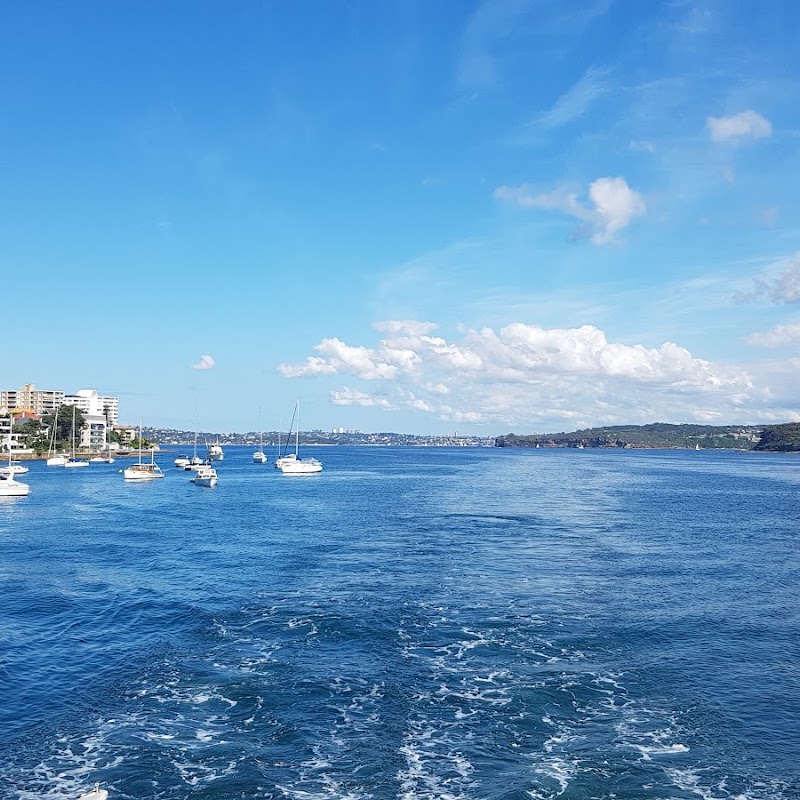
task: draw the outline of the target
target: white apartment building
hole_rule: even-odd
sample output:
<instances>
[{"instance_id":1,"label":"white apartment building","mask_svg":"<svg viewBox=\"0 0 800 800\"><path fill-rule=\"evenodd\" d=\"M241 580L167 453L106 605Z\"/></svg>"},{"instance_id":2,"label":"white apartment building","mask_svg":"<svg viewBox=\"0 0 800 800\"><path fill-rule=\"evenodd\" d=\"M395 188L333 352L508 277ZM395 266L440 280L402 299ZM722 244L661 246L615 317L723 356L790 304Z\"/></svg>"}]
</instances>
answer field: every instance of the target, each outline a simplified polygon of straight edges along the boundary
<instances>
[{"instance_id":1,"label":"white apartment building","mask_svg":"<svg viewBox=\"0 0 800 800\"><path fill-rule=\"evenodd\" d=\"M6 390L0 391L0 407L5 407L9 409L26 409L31 411L39 417L55 413L56 409L64 402L65 395L63 391L47 390L36 390L33 384L27 384L16 390Z\"/></svg>"},{"instance_id":2,"label":"white apartment building","mask_svg":"<svg viewBox=\"0 0 800 800\"><path fill-rule=\"evenodd\" d=\"M105 417L102 415L84 414L84 424L80 431L80 447L83 449L89 449L97 451L107 448L107 429Z\"/></svg>"},{"instance_id":3,"label":"white apartment building","mask_svg":"<svg viewBox=\"0 0 800 800\"><path fill-rule=\"evenodd\" d=\"M11 449L12 453L27 453L31 451L22 448L20 440L20 434L12 430L11 417L8 415L0 416L0 452L7 453Z\"/></svg>"},{"instance_id":4,"label":"white apartment building","mask_svg":"<svg viewBox=\"0 0 800 800\"><path fill-rule=\"evenodd\" d=\"M100 396L97 391L92 389L81 389L74 395L63 396L63 403L76 406L85 415L103 417L107 415L110 426L118 423L119 405L118 397Z\"/></svg>"}]
</instances>

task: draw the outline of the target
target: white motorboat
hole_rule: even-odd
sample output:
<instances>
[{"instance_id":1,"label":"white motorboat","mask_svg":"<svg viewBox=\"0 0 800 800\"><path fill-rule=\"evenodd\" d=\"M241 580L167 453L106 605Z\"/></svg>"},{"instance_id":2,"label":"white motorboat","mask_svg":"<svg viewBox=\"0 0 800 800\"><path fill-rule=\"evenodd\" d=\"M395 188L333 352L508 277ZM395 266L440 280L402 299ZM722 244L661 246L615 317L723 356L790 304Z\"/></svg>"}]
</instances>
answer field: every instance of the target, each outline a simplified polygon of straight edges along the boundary
<instances>
[{"instance_id":1,"label":"white motorboat","mask_svg":"<svg viewBox=\"0 0 800 800\"><path fill-rule=\"evenodd\" d=\"M138 462L124 469L123 474L124 479L130 481L137 481L150 480L164 477L164 474L159 465L154 462L154 449L150 451L151 457L149 462L142 462L142 435L140 426L139 435L139 441Z\"/></svg>"},{"instance_id":2,"label":"white motorboat","mask_svg":"<svg viewBox=\"0 0 800 800\"><path fill-rule=\"evenodd\" d=\"M77 800L107 800L108 796L108 791L99 787L99 783L96 783L94 789L89 792L82 794Z\"/></svg>"},{"instance_id":3,"label":"white motorboat","mask_svg":"<svg viewBox=\"0 0 800 800\"><path fill-rule=\"evenodd\" d=\"M294 454L286 455L279 459L280 463L275 463L284 475L303 475L316 474L322 472L323 467L321 462L314 458L302 459L299 456L299 436L300 414L300 404L298 399L296 404L294 416L296 421L295 426L295 450ZM291 436L291 428L289 434Z\"/></svg>"},{"instance_id":4,"label":"white motorboat","mask_svg":"<svg viewBox=\"0 0 800 800\"><path fill-rule=\"evenodd\" d=\"M184 468L190 463L189 457L185 455L179 455L173 462L175 467Z\"/></svg>"},{"instance_id":5,"label":"white motorboat","mask_svg":"<svg viewBox=\"0 0 800 800\"><path fill-rule=\"evenodd\" d=\"M26 466L22 465L17 462L12 461L7 465L0 468L0 475L19 475L27 473L30 469Z\"/></svg>"},{"instance_id":6,"label":"white motorboat","mask_svg":"<svg viewBox=\"0 0 800 800\"><path fill-rule=\"evenodd\" d=\"M65 466L67 462L67 456L63 454L59 454L57 455L53 455L47 458L46 462L46 466Z\"/></svg>"},{"instance_id":7,"label":"white motorboat","mask_svg":"<svg viewBox=\"0 0 800 800\"><path fill-rule=\"evenodd\" d=\"M9 454L9 461L4 473L0 473L0 497L17 497L26 496L30 493L30 488L28 484L16 481L14 476L12 456L11 452L12 444L13 416L9 412L9 429L7 443Z\"/></svg>"},{"instance_id":8,"label":"white motorboat","mask_svg":"<svg viewBox=\"0 0 800 800\"><path fill-rule=\"evenodd\" d=\"M220 444L217 442L211 444L207 444L207 461L222 461L224 458L224 452Z\"/></svg>"},{"instance_id":9,"label":"white motorboat","mask_svg":"<svg viewBox=\"0 0 800 800\"><path fill-rule=\"evenodd\" d=\"M216 470L208 464L198 467L194 476L190 480L198 486L213 487L218 483L218 476Z\"/></svg>"},{"instance_id":10,"label":"white motorboat","mask_svg":"<svg viewBox=\"0 0 800 800\"><path fill-rule=\"evenodd\" d=\"M258 450L253 453L253 461L256 463L266 463L268 459L266 455L262 450Z\"/></svg>"},{"instance_id":11,"label":"white motorboat","mask_svg":"<svg viewBox=\"0 0 800 800\"><path fill-rule=\"evenodd\" d=\"M7 475L0 475L0 497L18 497L27 496L30 491L29 485L15 480L13 474Z\"/></svg>"}]
</instances>

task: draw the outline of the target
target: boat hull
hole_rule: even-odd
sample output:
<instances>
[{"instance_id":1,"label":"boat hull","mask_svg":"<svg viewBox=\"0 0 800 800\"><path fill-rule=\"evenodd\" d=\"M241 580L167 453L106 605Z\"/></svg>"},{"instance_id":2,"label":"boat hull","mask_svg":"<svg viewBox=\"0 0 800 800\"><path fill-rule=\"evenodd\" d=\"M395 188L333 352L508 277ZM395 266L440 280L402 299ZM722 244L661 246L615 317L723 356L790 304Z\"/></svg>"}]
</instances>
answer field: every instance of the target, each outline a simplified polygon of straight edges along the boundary
<instances>
[{"instance_id":1,"label":"boat hull","mask_svg":"<svg viewBox=\"0 0 800 800\"><path fill-rule=\"evenodd\" d=\"M0 479L0 497L20 497L27 496L30 492L30 488L28 484L16 481L12 476L6 478Z\"/></svg>"},{"instance_id":2,"label":"boat hull","mask_svg":"<svg viewBox=\"0 0 800 800\"><path fill-rule=\"evenodd\" d=\"M307 461L297 459L280 466L281 472L286 475L308 475L321 473L323 468L321 463L315 459L311 459Z\"/></svg>"}]
</instances>

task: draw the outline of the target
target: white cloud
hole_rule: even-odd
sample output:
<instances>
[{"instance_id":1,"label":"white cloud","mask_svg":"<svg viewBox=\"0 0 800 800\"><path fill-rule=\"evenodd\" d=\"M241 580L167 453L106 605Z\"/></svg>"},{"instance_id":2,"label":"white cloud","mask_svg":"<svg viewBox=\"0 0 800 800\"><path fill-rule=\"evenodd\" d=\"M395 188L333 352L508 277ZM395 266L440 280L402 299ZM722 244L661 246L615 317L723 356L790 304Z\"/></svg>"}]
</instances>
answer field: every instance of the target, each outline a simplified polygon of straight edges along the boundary
<instances>
[{"instance_id":1,"label":"white cloud","mask_svg":"<svg viewBox=\"0 0 800 800\"><path fill-rule=\"evenodd\" d=\"M205 355L201 355L200 361L196 364L191 365L191 368L195 370L208 370L214 368L215 364L215 360L212 356L203 354Z\"/></svg>"},{"instance_id":2,"label":"white cloud","mask_svg":"<svg viewBox=\"0 0 800 800\"><path fill-rule=\"evenodd\" d=\"M800 251L777 265L781 271L777 274L774 268L770 270L766 274L753 279L753 287L751 291L738 293L735 298L739 302L753 301L766 298L778 304L790 304L800 302Z\"/></svg>"},{"instance_id":3,"label":"white cloud","mask_svg":"<svg viewBox=\"0 0 800 800\"><path fill-rule=\"evenodd\" d=\"M314 349L322 355L308 357L305 363L300 365L279 364L278 371L286 377L296 377L332 374L350 374L367 381L393 379L399 372L411 372L416 366L419 357L414 351L401 346L391 347L383 344L377 349L350 346L336 338L322 340ZM397 331L403 331L403 323L397 323ZM420 330L424 330L424 323L416 323Z\"/></svg>"},{"instance_id":4,"label":"white cloud","mask_svg":"<svg viewBox=\"0 0 800 800\"><path fill-rule=\"evenodd\" d=\"M750 344L758 346L773 348L800 343L800 323L790 323L776 326L769 331L764 333L753 333L744 339Z\"/></svg>"},{"instance_id":5,"label":"white cloud","mask_svg":"<svg viewBox=\"0 0 800 800\"><path fill-rule=\"evenodd\" d=\"M364 392L343 387L341 390L336 390L331 393L331 400L334 405L341 406L357 405L364 407L373 407L390 408L391 404L384 398L374 397Z\"/></svg>"},{"instance_id":6,"label":"white cloud","mask_svg":"<svg viewBox=\"0 0 800 800\"><path fill-rule=\"evenodd\" d=\"M656 348L609 341L603 331L591 325L569 328L547 328L516 322L499 329L468 329L455 341L425 333L409 333L415 325L387 323L375 327L400 332L381 341L374 347L353 347L329 338L315 348L320 354L299 367L281 366L283 375L337 375L366 380L374 387L370 392L344 386L332 392L333 404L369 406L390 410L409 409L454 422L478 422L556 430L584 425L635 422L709 420L738 421L747 409L760 405L764 397L743 370L694 357L687 349L668 341ZM401 360L392 354L405 353Z\"/></svg>"},{"instance_id":7,"label":"white cloud","mask_svg":"<svg viewBox=\"0 0 800 800\"><path fill-rule=\"evenodd\" d=\"M607 79L611 71L601 68L589 68L580 79L563 94L559 98L549 110L536 115L528 125L549 128L560 127L582 116L596 99L608 91Z\"/></svg>"},{"instance_id":8,"label":"white cloud","mask_svg":"<svg viewBox=\"0 0 800 800\"><path fill-rule=\"evenodd\" d=\"M561 211L580 220L590 227L592 241L595 245L612 243L616 234L629 225L634 218L646 214L646 205L641 194L629 187L626 180L621 177L602 177L590 184L587 195L592 205L588 207L580 202L577 192L561 189L546 193L535 193L527 183L517 187L500 186L494 192L496 198L524 207Z\"/></svg>"},{"instance_id":9,"label":"white cloud","mask_svg":"<svg viewBox=\"0 0 800 800\"><path fill-rule=\"evenodd\" d=\"M428 322L421 322L414 320L392 320L373 323L372 327L379 332L398 335L406 334L413 335L426 335L439 327L436 323Z\"/></svg>"},{"instance_id":10,"label":"white cloud","mask_svg":"<svg viewBox=\"0 0 800 800\"><path fill-rule=\"evenodd\" d=\"M754 139L768 137L772 135L772 126L769 120L752 110L747 110L738 114L727 117L708 117L706 123L711 140L715 142L732 141L744 139Z\"/></svg>"}]
</instances>

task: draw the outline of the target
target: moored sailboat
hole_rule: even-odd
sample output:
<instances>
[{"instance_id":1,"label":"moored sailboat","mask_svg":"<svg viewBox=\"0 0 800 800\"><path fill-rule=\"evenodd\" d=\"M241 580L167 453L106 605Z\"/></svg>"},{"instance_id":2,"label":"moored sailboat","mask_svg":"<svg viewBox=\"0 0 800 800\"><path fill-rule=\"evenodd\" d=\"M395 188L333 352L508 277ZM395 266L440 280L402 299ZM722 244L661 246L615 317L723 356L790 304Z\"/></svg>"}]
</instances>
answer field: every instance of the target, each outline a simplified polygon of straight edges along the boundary
<instances>
[{"instance_id":1,"label":"moored sailboat","mask_svg":"<svg viewBox=\"0 0 800 800\"><path fill-rule=\"evenodd\" d=\"M299 436L300 404L299 399L296 404L295 413L296 420L295 431L295 452L292 458L285 456L282 458L279 468L283 474L290 475L303 475L316 474L322 472L323 467L321 462L312 457L305 459L299 458Z\"/></svg>"},{"instance_id":2,"label":"moored sailboat","mask_svg":"<svg viewBox=\"0 0 800 800\"><path fill-rule=\"evenodd\" d=\"M72 453L71 457L67 459L63 466L66 468L89 467L89 463L87 460L81 459L76 456L75 439L76 409L73 404L72 415L72 424L71 435Z\"/></svg>"},{"instance_id":3,"label":"moored sailboat","mask_svg":"<svg viewBox=\"0 0 800 800\"><path fill-rule=\"evenodd\" d=\"M12 459L12 443L13 415L9 414L9 428L7 444L8 444L9 460L8 466L0 476L0 497L16 497L27 496L30 491L29 485L15 480Z\"/></svg>"},{"instance_id":4,"label":"moored sailboat","mask_svg":"<svg viewBox=\"0 0 800 800\"><path fill-rule=\"evenodd\" d=\"M259 447L253 454L252 458L254 463L266 463L268 459L263 449L263 432L261 429L261 414L259 409Z\"/></svg>"}]
</instances>

